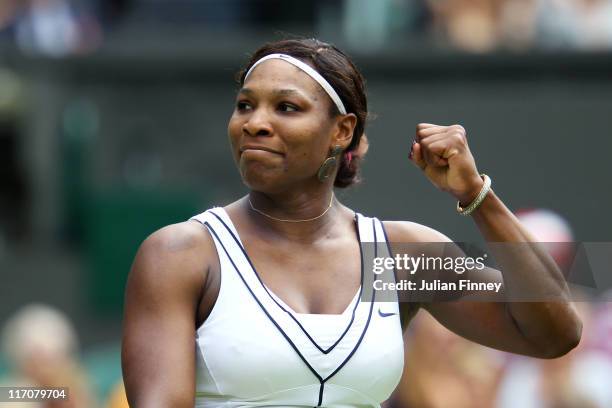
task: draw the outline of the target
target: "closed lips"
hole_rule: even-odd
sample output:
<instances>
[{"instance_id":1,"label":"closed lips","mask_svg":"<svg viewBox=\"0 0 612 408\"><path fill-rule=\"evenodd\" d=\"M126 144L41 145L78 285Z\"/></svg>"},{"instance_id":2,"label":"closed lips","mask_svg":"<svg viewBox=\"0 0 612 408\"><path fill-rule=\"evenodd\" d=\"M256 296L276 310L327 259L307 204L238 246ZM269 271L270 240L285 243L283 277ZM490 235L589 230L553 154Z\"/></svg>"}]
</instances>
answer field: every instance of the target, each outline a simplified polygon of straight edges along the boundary
<instances>
[{"instance_id":1,"label":"closed lips","mask_svg":"<svg viewBox=\"0 0 612 408\"><path fill-rule=\"evenodd\" d=\"M240 152L242 153L248 150L253 150L266 151L272 153L279 154L279 155L283 153L281 153L268 147L262 146L247 145L240 148Z\"/></svg>"}]
</instances>

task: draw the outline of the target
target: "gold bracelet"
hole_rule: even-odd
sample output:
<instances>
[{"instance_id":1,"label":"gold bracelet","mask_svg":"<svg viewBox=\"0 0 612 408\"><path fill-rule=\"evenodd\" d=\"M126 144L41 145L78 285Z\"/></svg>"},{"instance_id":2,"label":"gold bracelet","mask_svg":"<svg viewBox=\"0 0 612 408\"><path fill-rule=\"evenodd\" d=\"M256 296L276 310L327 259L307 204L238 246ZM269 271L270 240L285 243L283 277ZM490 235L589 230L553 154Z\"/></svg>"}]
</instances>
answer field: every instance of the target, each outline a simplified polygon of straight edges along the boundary
<instances>
[{"instance_id":1,"label":"gold bracelet","mask_svg":"<svg viewBox=\"0 0 612 408\"><path fill-rule=\"evenodd\" d=\"M481 204L484 200L491 188L491 179L484 173L479 175L484 179L484 185L477 196L469 205L465 207L461 207L460 202L457 202L457 211L460 215L467 216L474 212Z\"/></svg>"}]
</instances>

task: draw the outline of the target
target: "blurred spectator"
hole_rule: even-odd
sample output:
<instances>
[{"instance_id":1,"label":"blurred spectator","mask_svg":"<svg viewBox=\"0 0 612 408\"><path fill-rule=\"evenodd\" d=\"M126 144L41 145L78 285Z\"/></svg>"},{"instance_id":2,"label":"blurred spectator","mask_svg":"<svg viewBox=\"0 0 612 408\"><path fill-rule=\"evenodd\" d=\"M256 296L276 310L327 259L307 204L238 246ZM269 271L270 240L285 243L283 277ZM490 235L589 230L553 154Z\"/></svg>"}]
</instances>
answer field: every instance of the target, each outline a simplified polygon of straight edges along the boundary
<instances>
[{"instance_id":1,"label":"blurred spectator","mask_svg":"<svg viewBox=\"0 0 612 408\"><path fill-rule=\"evenodd\" d=\"M35 407L79 408L96 406L89 387L84 370L80 366L77 355L78 342L74 328L66 316L57 310L45 305L32 304L21 308L5 325L2 332L2 340L3 350L13 368L13 373L7 378L3 379L0 384L6 386L65 387L69 389L69 398L65 400L57 400L28 406ZM1 402L0 407L4 406Z\"/></svg>"},{"instance_id":2,"label":"blurred spectator","mask_svg":"<svg viewBox=\"0 0 612 408\"><path fill-rule=\"evenodd\" d=\"M543 48L593 50L612 48L612 0L425 0L432 16L431 33L443 44L469 52L481 53L503 48L523 50L539 47Z\"/></svg>"},{"instance_id":3,"label":"blurred spectator","mask_svg":"<svg viewBox=\"0 0 612 408\"><path fill-rule=\"evenodd\" d=\"M496 0L426 0L432 14L432 25L433 35L452 46L466 51L479 53L491 51L498 46L498 19L499 9L502 3Z\"/></svg>"},{"instance_id":4,"label":"blurred spectator","mask_svg":"<svg viewBox=\"0 0 612 408\"><path fill-rule=\"evenodd\" d=\"M589 303L581 302L576 304L583 323L583 338L580 345L565 356L552 360L540 360L524 358L516 356L509 361L504 378L501 384L496 408L513 408L519 406L523 408L605 408L612 406L612 391L609 386L612 382L612 358L607 354L588 345L597 336Z\"/></svg>"},{"instance_id":5,"label":"blurred spectator","mask_svg":"<svg viewBox=\"0 0 612 408\"><path fill-rule=\"evenodd\" d=\"M402 408L487 408L492 406L501 374L501 353L484 347L456 335L445 328L427 313L419 313L411 323L412 331L406 335L406 347L404 373L393 398L393 407Z\"/></svg>"},{"instance_id":6,"label":"blurred spectator","mask_svg":"<svg viewBox=\"0 0 612 408\"><path fill-rule=\"evenodd\" d=\"M612 0L580 0L578 3L578 13L581 19L580 30L580 36L578 40L578 47L584 49L608 49L612 48Z\"/></svg>"},{"instance_id":7,"label":"blurred spectator","mask_svg":"<svg viewBox=\"0 0 612 408\"><path fill-rule=\"evenodd\" d=\"M0 3L0 30L11 34L19 48L26 53L47 55L53 57L62 57L70 54L86 52L94 49L101 43L101 33L99 24L91 13L73 7L68 0L8 0Z\"/></svg>"},{"instance_id":8,"label":"blurred spectator","mask_svg":"<svg viewBox=\"0 0 612 408\"><path fill-rule=\"evenodd\" d=\"M587 346L595 350L600 351L608 356L608 358L612 359L612 291L609 291L601 296L605 301L597 304L593 314L593 334L586 339Z\"/></svg>"},{"instance_id":9,"label":"blurred spectator","mask_svg":"<svg viewBox=\"0 0 612 408\"><path fill-rule=\"evenodd\" d=\"M599 49L612 48L612 1L608 0L539 0L537 18L538 43L542 46L548 48Z\"/></svg>"},{"instance_id":10,"label":"blurred spectator","mask_svg":"<svg viewBox=\"0 0 612 408\"><path fill-rule=\"evenodd\" d=\"M569 224L565 219L558 214L550 210L544 209L524 209L516 212L516 215L519 219L524 227L535 237L536 241L543 243L545 247L560 268L566 270L570 265L574 259L574 247L571 243L574 241L573 233Z\"/></svg>"},{"instance_id":11,"label":"blurred spectator","mask_svg":"<svg viewBox=\"0 0 612 408\"><path fill-rule=\"evenodd\" d=\"M537 19L536 23L537 37L537 42L542 46L546 48L567 48L575 46L578 35L578 17L575 13L576 4L578 0L538 0L537 5Z\"/></svg>"},{"instance_id":12,"label":"blurred spectator","mask_svg":"<svg viewBox=\"0 0 612 408\"><path fill-rule=\"evenodd\" d=\"M16 40L21 49L25 51L45 54L53 56L62 56L70 53L78 47L79 39L79 33L75 16L69 5L63 0L28 0L17 22L16 33Z\"/></svg>"},{"instance_id":13,"label":"blurred spectator","mask_svg":"<svg viewBox=\"0 0 612 408\"><path fill-rule=\"evenodd\" d=\"M514 0L512 1L506 1L502 2L498 23L498 31L500 46L519 51L525 50L533 47L536 41L536 35L538 0Z\"/></svg>"},{"instance_id":14,"label":"blurred spectator","mask_svg":"<svg viewBox=\"0 0 612 408\"><path fill-rule=\"evenodd\" d=\"M612 382L612 354L590 345L600 343L605 324L595 322L590 303L580 302L575 304L583 323L583 337L579 346L564 357L552 360L538 360L515 356L510 359L501 385L497 403L498 408L522 407L526 408L604 408L612 406L612 391L609 386ZM545 242L552 256L562 269L567 269L574 259L573 246L568 245L573 236L568 222L561 216L549 210L535 209L516 213L523 225L541 242Z\"/></svg>"}]
</instances>

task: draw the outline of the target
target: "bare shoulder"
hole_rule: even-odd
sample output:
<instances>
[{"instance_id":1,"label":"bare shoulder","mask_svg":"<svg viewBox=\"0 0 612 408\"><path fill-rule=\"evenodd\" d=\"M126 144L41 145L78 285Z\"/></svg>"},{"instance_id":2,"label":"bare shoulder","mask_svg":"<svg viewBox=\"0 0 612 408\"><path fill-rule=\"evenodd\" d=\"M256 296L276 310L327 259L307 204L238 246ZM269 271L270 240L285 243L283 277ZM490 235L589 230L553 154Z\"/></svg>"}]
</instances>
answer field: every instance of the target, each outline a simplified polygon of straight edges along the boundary
<instances>
[{"instance_id":1,"label":"bare shoulder","mask_svg":"<svg viewBox=\"0 0 612 408\"><path fill-rule=\"evenodd\" d=\"M388 236L389 242L406 243L446 242L451 242L450 238L438 231L434 229L418 223L407 221L384 221L383 223Z\"/></svg>"},{"instance_id":2,"label":"bare shoulder","mask_svg":"<svg viewBox=\"0 0 612 408\"><path fill-rule=\"evenodd\" d=\"M152 249L168 254L183 253L195 250L201 250L208 247L212 248L212 239L206 228L201 224L195 221L186 221L180 223L168 225L156 231L147 237L141 246L141 249Z\"/></svg>"},{"instance_id":3,"label":"bare shoulder","mask_svg":"<svg viewBox=\"0 0 612 408\"><path fill-rule=\"evenodd\" d=\"M153 281L160 285L165 283L182 286L190 286L196 283L200 284L205 281L211 264L216 261L216 252L212 238L205 227L193 220L180 223L169 225L156 231L144 240L137 253L130 274L130 280L145 281Z\"/></svg>"}]
</instances>

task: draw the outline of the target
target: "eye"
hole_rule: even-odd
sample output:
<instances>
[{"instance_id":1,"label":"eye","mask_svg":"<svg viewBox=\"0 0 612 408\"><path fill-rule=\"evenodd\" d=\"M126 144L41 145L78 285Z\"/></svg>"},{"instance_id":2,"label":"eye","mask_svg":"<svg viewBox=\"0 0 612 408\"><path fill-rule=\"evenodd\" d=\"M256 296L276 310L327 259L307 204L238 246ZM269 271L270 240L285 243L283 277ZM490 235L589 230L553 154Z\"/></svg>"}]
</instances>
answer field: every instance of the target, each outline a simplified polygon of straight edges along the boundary
<instances>
[{"instance_id":1,"label":"eye","mask_svg":"<svg viewBox=\"0 0 612 408\"><path fill-rule=\"evenodd\" d=\"M239 111L244 111L251 110L252 108L252 107L248 102L244 101L238 101L236 105L236 109Z\"/></svg>"},{"instance_id":2,"label":"eye","mask_svg":"<svg viewBox=\"0 0 612 408\"><path fill-rule=\"evenodd\" d=\"M289 103L284 102L280 104L279 105L279 110L283 112L295 112L299 111L299 108L298 107L294 105Z\"/></svg>"}]
</instances>

